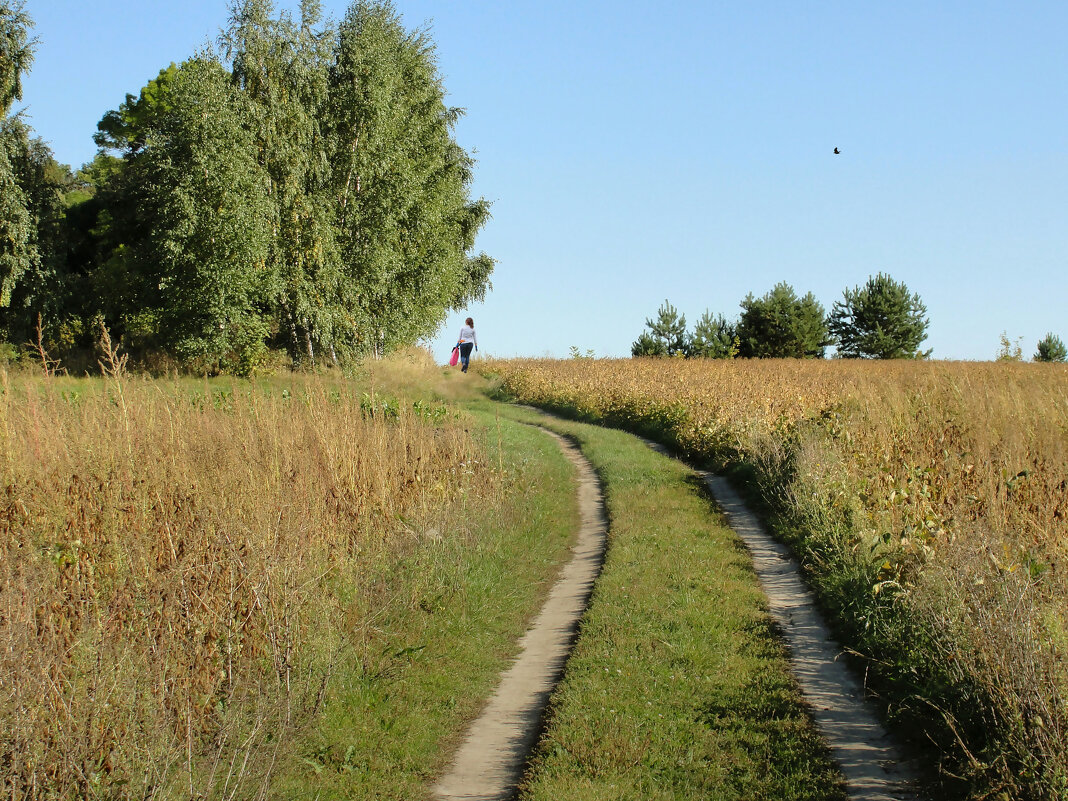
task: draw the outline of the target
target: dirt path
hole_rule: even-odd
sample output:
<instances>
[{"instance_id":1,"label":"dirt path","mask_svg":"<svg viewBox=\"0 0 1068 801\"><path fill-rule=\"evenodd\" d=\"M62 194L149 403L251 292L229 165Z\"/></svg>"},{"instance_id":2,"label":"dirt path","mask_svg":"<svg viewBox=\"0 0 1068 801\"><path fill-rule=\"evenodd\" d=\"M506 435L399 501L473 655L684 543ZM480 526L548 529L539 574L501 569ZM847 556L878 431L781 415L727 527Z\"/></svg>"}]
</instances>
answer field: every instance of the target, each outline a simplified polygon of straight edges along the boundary
<instances>
[{"instance_id":1,"label":"dirt path","mask_svg":"<svg viewBox=\"0 0 1068 801\"><path fill-rule=\"evenodd\" d=\"M849 797L858 801L918 801L922 796L914 789L920 785L916 768L903 757L867 700L860 681L839 658L843 651L827 627L789 549L772 538L725 478L698 470L732 529L744 541L769 604L769 612L781 629L790 652L791 666L819 729L843 775ZM644 440L653 450L668 456L673 455L657 442Z\"/></svg>"},{"instance_id":2,"label":"dirt path","mask_svg":"<svg viewBox=\"0 0 1068 801\"><path fill-rule=\"evenodd\" d=\"M704 478L717 502L726 514L730 526L745 542L768 600L770 613L782 629L790 651L792 667L819 728L844 776L850 798L860 801L884 801L888 799L916 799L917 776L913 768L905 762L864 698L863 688L856 677L839 658L841 651L819 613L789 549L772 539L725 479L706 473Z\"/></svg>"},{"instance_id":3,"label":"dirt path","mask_svg":"<svg viewBox=\"0 0 1068 801\"><path fill-rule=\"evenodd\" d=\"M538 734L544 710L562 669L603 560L607 527L601 486L592 468L573 443L548 430L578 470L581 528L571 561L564 567L541 611L521 641L521 653L478 718L472 723L446 775L432 789L437 800L500 801L514 797L528 755ZM843 774L850 798L859 801L916 801L917 775L893 744L864 697L860 682L840 659L841 649L824 623L788 549L772 539L725 479L703 472L704 479L731 526L747 546L768 601L770 613L782 629L790 654L792 667L817 724ZM647 441L657 451L668 454L662 446Z\"/></svg>"},{"instance_id":4,"label":"dirt path","mask_svg":"<svg viewBox=\"0 0 1068 801\"><path fill-rule=\"evenodd\" d=\"M527 758L539 731L541 718L552 690L560 677L577 628L603 561L607 527L601 486L591 466L575 445L555 433L545 431L556 439L567 457L575 464L578 474L578 497L582 524L572 558L563 569L540 613L520 642L521 653L514 665L502 675L501 683L478 718L472 723L447 773L433 788L433 797L442 801L456 799L494 801L513 798Z\"/></svg>"}]
</instances>

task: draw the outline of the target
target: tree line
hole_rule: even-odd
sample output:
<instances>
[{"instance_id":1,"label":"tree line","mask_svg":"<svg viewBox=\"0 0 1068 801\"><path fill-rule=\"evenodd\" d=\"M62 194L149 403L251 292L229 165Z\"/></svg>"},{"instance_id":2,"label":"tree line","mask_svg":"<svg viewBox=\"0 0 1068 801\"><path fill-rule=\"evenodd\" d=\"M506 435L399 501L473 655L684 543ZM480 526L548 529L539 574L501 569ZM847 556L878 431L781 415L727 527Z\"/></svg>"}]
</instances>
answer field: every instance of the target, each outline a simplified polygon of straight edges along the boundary
<instances>
[{"instance_id":1,"label":"tree line","mask_svg":"<svg viewBox=\"0 0 1068 801\"><path fill-rule=\"evenodd\" d=\"M646 328L632 345L632 356L672 356L706 358L824 358L827 348L835 345L837 355L844 358L904 359L927 359L932 350L921 350L929 324L926 308L919 296L888 275L879 272L863 285L844 290L843 299L835 302L829 315L810 292L800 298L790 284L781 282L760 298L750 293L741 303L742 313L736 321L706 311L689 331L684 316L666 299L655 318L646 319ZM1063 362L1068 356L1063 342L1050 332L1039 344L1034 360Z\"/></svg>"},{"instance_id":2,"label":"tree line","mask_svg":"<svg viewBox=\"0 0 1068 801\"><path fill-rule=\"evenodd\" d=\"M164 353L195 367L251 374L276 350L304 365L384 352L434 334L447 313L484 298L495 261L484 253L473 254L476 235L489 218L488 202L470 197L474 160L455 142L454 127L463 110L447 107L434 44L425 30L408 31L390 2L355 0L338 23L323 18L320 0L302 0L298 15L275 11L272 0L237 0L217 45L164 68L138 92L102 116L96 136L97 157L76 171L57 163L48 148L12 109L33 56L32 23L20 0L0 0L0 309L0 332L11 348L31 340L58 352L91 346L103 324L130 349Z\"/></svg>"},{"instance_id":3,"label":"tree line","mask_svg":"<svg viewBox=\"0 0 1068 801\"><path fill-rule=\"evenodd\" d=\"M741 303L742 313L736 321L729 321L722 315L713 317L707 310L697 322L692 334L687 332L685 319L667 300L659 309L657 318L647 320L647 329L631 347L634 356L677 355L711 358L823 358L827 348L835 343L841 356L883 358L925 358L931 351L920 351L929 324L924 303L902 283L880 272L863 286L845 290L843 302L836 302L830 316L810 292L800 298L789 283L781 282L760 298L750 293Z\"/></svg>"}]
</instances>

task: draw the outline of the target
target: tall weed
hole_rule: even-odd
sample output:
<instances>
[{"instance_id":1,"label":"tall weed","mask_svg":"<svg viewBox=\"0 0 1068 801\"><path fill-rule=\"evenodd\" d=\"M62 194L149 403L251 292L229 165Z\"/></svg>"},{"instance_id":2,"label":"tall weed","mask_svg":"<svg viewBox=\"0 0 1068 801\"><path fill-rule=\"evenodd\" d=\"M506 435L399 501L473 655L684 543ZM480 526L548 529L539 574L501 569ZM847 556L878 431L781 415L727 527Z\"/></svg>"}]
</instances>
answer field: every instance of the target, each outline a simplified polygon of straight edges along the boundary
<instances>
[{"instance_id":1,"label":"tall weed","mask_svg":"<svg viewBox=\"0 0 1068 801\"><path fill-rule=\"evenodd\" d=\"M247 798L263 796L286 745L317 712L340 659L379 660L367 617L354 611L373 604L379 567L427 537L438 539L463 536L462 510L468 499L493 490L479 447L449 410L403 402L363 388L311 378L257 384L145 380L114 370L101 380L11 378L0 368L0 772L5 798Z\"/></svg>"}]
</instances>

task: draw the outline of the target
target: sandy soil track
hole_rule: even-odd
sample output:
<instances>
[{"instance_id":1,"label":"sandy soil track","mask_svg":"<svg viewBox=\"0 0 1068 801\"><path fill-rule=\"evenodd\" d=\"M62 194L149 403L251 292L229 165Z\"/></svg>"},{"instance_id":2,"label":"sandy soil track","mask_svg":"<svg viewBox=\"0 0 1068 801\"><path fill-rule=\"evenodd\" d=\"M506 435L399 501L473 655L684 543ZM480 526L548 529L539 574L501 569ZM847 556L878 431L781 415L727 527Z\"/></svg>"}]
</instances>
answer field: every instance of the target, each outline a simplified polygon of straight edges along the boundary
<instances>
[{"instance_id":1,"label":"sandy soil track","mask_svg":"<svg viewBox=\"0 0 1068 801\"><path fill-rule=\"evenodd\" d=\"M556 439L565 455L575 464L578 475L578 499L581 518L581 526L571 559L563 569L541 611L521 640L521 653L512 667L503 674L500 684L480 715L471 725L447 773L433 788L433 797L439 800L496 801L513 797L530 751L540 730L541 719L552 690L559 679L575 636L578 622L585 609L603 561L607 529L602 490L593 468L573 443L555 433L545 432Z\"/></svg>"},{"instance_id":2,"label":"sandy soil track","mask_svg":"<svg viewBox=\"0 0 1068 801\"><path fill-rule=\"evenodd\" d=\"M789 650L792 670L812 711L816 723L844 777L850 798L859 801L910 801L919 797L913 788L917 785L917 776L911 765L905 761L865 698L862 684L839 657L843 652L823 620L788 548L773 539L724 478L705 473L704 478L713 496L726 515L731 527L745 543L769 603L769 612L781 628Z\"/></svg>"}]
</instances>

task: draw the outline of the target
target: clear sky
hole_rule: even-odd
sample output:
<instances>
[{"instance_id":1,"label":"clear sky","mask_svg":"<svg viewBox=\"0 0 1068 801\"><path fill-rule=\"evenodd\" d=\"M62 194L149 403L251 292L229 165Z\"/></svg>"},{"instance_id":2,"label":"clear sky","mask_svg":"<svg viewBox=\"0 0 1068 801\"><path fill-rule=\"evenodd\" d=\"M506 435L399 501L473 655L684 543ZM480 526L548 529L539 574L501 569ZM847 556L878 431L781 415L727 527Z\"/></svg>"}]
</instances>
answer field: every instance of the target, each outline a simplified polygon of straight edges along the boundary
<instances>
[{"instance_id":1,"label":"clear sky","mask_svg":"<svg viewBox=\"0 0 1068 801\"><path fill-rule=\"evenodd\" d=\"M465 316L474 316L483 354L566 356L570 347L621 357L666 298L693 322L705 309L734 318L746 293L762 295L780 280L816 296L828 311L844 290L883 270L923 298L931 320L928 342L936 359L990 359L1004 330L1030 356L1046 331L1068 340L1068 9L1064 0L828 2L570 0L395 0L409 28L429 24L451 105L467 108L456 137L478 160L474 193L493 201L493 216L477 245L499 260L488 301L451 316L433 346L443 361ZM149 3L122 0L28 0L39 44L22 103L37 134L50 142L58 160L77 166L93 157L95 123L172 61L181 61L216 36L228 17L226 0ZM324 0L326 12L342 17L348 0Z\"/></svg>"}]
</instances>

